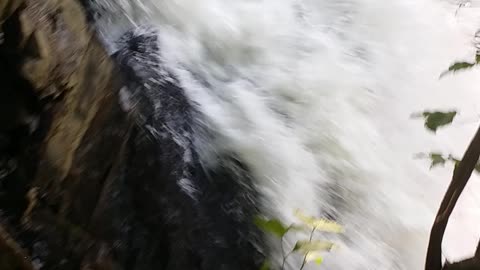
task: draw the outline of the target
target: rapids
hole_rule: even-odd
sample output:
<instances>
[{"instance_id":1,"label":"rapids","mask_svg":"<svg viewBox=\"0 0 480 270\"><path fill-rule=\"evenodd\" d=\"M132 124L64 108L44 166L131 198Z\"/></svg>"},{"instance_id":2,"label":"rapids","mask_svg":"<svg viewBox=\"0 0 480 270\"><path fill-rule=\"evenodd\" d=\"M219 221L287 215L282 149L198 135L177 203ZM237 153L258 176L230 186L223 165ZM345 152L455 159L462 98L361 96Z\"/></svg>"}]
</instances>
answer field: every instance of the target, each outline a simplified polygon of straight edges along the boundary
<instances>
[{"instance_id":1,"label":"rapids","mask_svg":"<svg viewBox=\"0 0 480 270\"><path fill-rule=\"evenodd\" d=\"M126 30L134 26L150 23L159 29L162 61L176 74L189 97L208 120L208 125L219 134L221 139L205 147L202 159L207 163L210 150L227 149L238 153L252 171L256 186L263 196L262 209L288 223L294 221L293 211L298 208L313 215L332 218L345 227L345 234L331 237L340 247L326 255L321 269L339 270L394 269L422 269L429 229L451 175L452 166L430 170L428 161L415 159L415 154L420 152L441 151L461 156L478 123L479 110L476 99L480 97L478 69L438 78L453 61L474 58L473 36L480 23L479 9L474 5L457 9L458 3L438 0L335 0L252 0L232 1L210 0L102 0L97 3L96 11L102 15L97 22L100 35L113 54L116 50L114 41ZM478 237L479 201L470 190L480 188L478 181L469 186L459 205L447 234L445 245L447 259L461 258L473 252ZM424 129L421 120L411 118L410 114L427 109L451 109L458 109L460 114L451 127L439 130L435 136ZM291 260L289 269L298 269L296 260Z\"/></svg>"}]
</instances>

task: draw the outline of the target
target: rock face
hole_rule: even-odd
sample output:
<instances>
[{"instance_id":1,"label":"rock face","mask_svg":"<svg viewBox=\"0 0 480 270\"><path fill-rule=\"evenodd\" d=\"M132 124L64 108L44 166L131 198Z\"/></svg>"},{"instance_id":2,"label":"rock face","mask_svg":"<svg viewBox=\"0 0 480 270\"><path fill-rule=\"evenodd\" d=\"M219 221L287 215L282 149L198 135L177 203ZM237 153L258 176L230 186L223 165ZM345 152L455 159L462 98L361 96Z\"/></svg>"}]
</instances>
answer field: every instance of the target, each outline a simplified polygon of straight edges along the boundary
<instances>
[{"instance_id":1,"label":"rock face","mask_svg":"<svg viewBox=\"0 0 480 270\"><path fill-rule=\"evenodd\" d=\"M163 269L172 270L209 269L258 269L263 259L258 244L261 240L260 232L250 223L256 213L255 202L256 195L247 170L231 153L219 154L220 165L212 171L198 163L193 143L191 123L194 112L172 78L145 86L150 70L135 65L136 59L129 56L144 53L143 42L153 37L127 34L123 49L112 58L106 54L86 20L84 10L77 0L0 0L0 262L0 269L131 269L140 270ZM168 100L168 111L157 110L155 101ZM131 109L128 96L133 96L141 109ZM178 145L178 134L188 142ZM139 89L144 93L138 98L133 90ZM163 91L148 91L152 86ZM174 128L162 123L175 123Z\"/></svg>"},{"instance_id":2,"label":"rock face","mask_svg":"<svg viewBox=\"0 0 480 270\"><path fill-rule=\"evenodd\" d=\"M116 158L130 126L126 115L117 104L117 93L121 83L112 61L97 41L92 30L87 26L82 7L73 0L1 0L0 5L0 82L2 86L0 92L0 241L0 269L113 269L115 263L108 241L96 235L92 214L98 208L102 208L102 198L108 189L109 172L117 162Z\"/></svg>"},{"instance_id":3,"label":"rock face","mask_svg":"<svg viewBox=\"0 0 480 270\"><path fill-rule=\"evenodd\" d=\"M204 151L208 144L218 139L205 118L190 99L175 76L162 61L160 44L156 27L142 26L126 32L117 43L118 50L113 57L127 80L121 92L124 97L124 107L129 108L136 125L130 139L129 149L125 154L132 163L120 166L127 169L125 176L126 181L134 181L136 186L134 197L139 196L143 199L132 210L138 214L131 226L134 232L138 232L138 220L151 229L146 233L167 240L161 242L168 251L168 256L163 256L164 269L202 269L235 270L258 269L263 258L258 251L261 242L261 235L253 223L254 217L257 213L258 196L248 169L232 151L215 148L208 151L208 159L203 160L199 157ZM146 161L151 165L142 165Z\"/></svg>"}]
</instances>

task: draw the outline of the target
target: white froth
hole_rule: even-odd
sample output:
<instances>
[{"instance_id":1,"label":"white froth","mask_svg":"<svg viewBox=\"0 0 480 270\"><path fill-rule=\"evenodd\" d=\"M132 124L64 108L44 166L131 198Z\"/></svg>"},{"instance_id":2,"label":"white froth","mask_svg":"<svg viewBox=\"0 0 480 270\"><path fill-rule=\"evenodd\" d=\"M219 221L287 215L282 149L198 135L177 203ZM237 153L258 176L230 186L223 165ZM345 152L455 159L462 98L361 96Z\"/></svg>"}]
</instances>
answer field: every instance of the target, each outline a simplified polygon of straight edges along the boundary
<instances>
[{"instance_id":1,"label":"white froth","mask_svg":"<svg viewBox=\"0 0 480 270\"><path fill-rule=\"evenodd\" d=\"M317 0L245 0L241 1L197 0L136 0L125 5L138 12L148 12L138 22L150 21L161 29L162 58L179 77L189 96L200 105L200 109L223 137L218 147L235 150L253 171L259 188L266 197L265 208L286 221L293 221L293 211L297 208L318 216L325 211L334 212L339 222L345 225L347 240L337 239L341 248L325 258L323 269L355 270L422 269L429 228L450 176L451 167L429 171L427 162L413 159L415 153L433 150L461 154L477 124L478 71L438 79L440 73L456 60L473 58L474 49L471 42L478 23L473 20L474 10L463 9L456 12L456 6L440 0L406 0L402 1L360 0L321 1ZM453 108L460 109L459 120L452 129L441 129L435 137L423 129L421 121L409 119L411 113L428 108ZM469 254L475 245L465 246L460 253L454 238L477 238L479 231L465 231L467 218L457 213L453 226L449 227L446 244L448 259ZM466 196L459 206L468 209L475 204L471 196ZM473 121L460 125L461 119L473 119ZM184 184L186 192L191 186Z\"/></svg>"}]
</instances>

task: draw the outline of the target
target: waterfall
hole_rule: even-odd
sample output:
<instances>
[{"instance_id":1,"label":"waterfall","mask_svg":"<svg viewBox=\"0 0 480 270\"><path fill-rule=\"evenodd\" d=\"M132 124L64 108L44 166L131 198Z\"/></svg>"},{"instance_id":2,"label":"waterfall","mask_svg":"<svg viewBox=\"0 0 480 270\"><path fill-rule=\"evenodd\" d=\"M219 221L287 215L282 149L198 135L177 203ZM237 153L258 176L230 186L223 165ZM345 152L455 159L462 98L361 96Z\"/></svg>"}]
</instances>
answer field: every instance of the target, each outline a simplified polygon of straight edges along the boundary
<instances>
[{"instance_id":1,"label":"waterfall","mask_svg":"<svg viewBox=\"0 0 480 270\"><path fill-rule=\"evenodd\" d=\"M393 1L371 0L254 0L232 1L208 0L103 0L97 2L95 10L98 14L97 27L105 43L113 54L116 50L114 41L127 29L145 24L153 25L158 28L162 60L178 78L187 95L198 107L211 129L219 134L219 140L211 143L210 148L233 151L238 154L252 172L256 188L263 196L261 209L287 223L295 221L294 210L299 208L312 215L331 218L345 227L345 234L329 237L340 247L325 256L321 269L340 270L422 269L429 229L451 174L452 166L430 170L428 161L413 158L417 152L441 151L461 155L478 122L475 100L480 97L478 69L439 79L439 75L455 60L472 58L474 53L473 38L480 17L475 18L475 7L458 9L458 2L436 0L413 0ZM449 260L473 252L479 232L465 230L472 222L463 217L474 213L457 211L448 232L446 244L455 247L445 254ZM460 110L458 121L434 135L424 130L422 121L409 118L412 113L436 108ZM468 210L478 204L469 190L458 206ZM459 247L454 239L466 240L475 240ZM289 269L298 269L296 260L291 260ZM202 157L208 163L208 150Z\"/></svg>"}]
</instances>

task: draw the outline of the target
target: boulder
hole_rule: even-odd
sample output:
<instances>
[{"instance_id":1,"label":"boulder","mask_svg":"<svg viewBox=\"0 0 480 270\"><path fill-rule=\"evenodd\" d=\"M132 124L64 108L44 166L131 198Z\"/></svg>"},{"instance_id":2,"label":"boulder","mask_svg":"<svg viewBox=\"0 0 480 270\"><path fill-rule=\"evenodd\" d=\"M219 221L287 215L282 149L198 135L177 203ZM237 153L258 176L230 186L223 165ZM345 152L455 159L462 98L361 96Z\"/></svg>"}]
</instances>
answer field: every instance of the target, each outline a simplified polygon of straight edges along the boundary
<instances>
[{"instance_id":1,"label":"boulder","mask_svg":"<svg viewBox=\"0 0 480 270\"><path fill-rule=\"evenodd\" d=\"M0 115L0 267L5 270L14 269L113 269L118 262L111 253L113 243L95 232L103 229L92 225L92 217L97 209L116 206L103 197L110 192L116 192L110 173L117 163L120 150L130 129L128 117L119 107L117 94L121 84L118 71L89 26L82 6L74 0L2 0L0 6ZM119 209L118 217L102 216L106 219L122 219L123 212Z\"/></svg>"}]
</instances>

